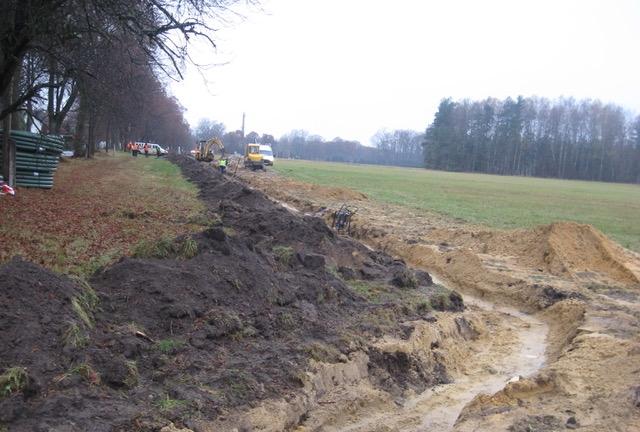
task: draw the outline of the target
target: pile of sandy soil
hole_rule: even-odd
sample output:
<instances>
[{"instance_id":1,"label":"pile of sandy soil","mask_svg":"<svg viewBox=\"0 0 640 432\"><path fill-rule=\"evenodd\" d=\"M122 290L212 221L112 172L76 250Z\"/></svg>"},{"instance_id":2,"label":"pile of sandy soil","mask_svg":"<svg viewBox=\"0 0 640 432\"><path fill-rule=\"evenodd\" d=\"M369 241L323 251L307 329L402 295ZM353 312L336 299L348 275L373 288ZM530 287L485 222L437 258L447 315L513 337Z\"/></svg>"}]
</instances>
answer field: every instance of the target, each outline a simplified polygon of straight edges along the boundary
<instances>
[{"instance_id":1,"label":"pile of sandy soil","mask_svg":"<svg viewBox=\"0 0 640 432\"><path fill-rule=\"evenodd\" d=\"M55 274L17 258L0 268L0 341L4 347L0 355L0 374L20 367L26 377L18 387L0 395L0 427L13 431L157 431L170 423L196 431L207 430L203 425L276 398L290 398L301 391L309 377L304 373L312 362L341 364L365 352L372 383L385 391L422 390L427 386L450 381L445 365L422 353L422 358L382 352L371 341L386 334L401 339L407 337L406 321L435 322L431 309L460 311L464 307L458 294L433 285L427 272L415 272L403 262L333 233L320 218L296 215L270 201L265 195L190 158L176 159L186 176L200 187L201 197L209 210L210 228L191 237L177 239L164 257L125 258L91 277L90 286ZM177 245L192 244L197 244L197 254L188 258Z\"/></svg>"},{"instance_id":2,"label":"pile of sandy soil","mask_svg":"<svg viewBox=\"0 0 640 432\"><path fill-rule=\"evenodd\" d=\"M557 276L575 275L584 272L595 272L603 274L615 281L625 284L634 284L640 282L637 275L632 272L626 265L627 257L623 249L592 226L570 222L560 222L535 228L528 233L517 232L510 235L514 252L521 258L522 262L534 267L538 267Z\"/></svg>"},{"instance_id":3,"label":"pile of sandy soil","mask_svg":"<svg viewBox=\"0 0 640 432\"><path fill-rule=\"evenodd\" d=\"M518 265L539 272L565 278L585 279L590 277L594 279L601 278L624 285L640 284L640 274L632 264L633 253L624 249L592 226L573 222L558 222L552 224L539 226L531 229L523 229L504 231L464 227L450 228L435 228L426 236L428 243L436 245L441 251L452 245L458 248L466 248L477 254L488 256L509 256L514 258Z\"/></svg>"},{"instance_id":4,"label":"pile of sandy soil","mask_svg":"<svg viewBox=\"0 0 640 432\"><path fill-rule=\"evenodd\" d=\"M259 176L247 176L240 172L240 175L246 182L263 190L268 190L269 197L282 201L294 206L296 209L304 211L313 211L317 210L314 204L319 198L327 202L340 203L351 203L369 200L366 194L351 189L345 188L326 186L311 183L301 182L283 177L278 176L274 172L264 173ZM277 177L277 187L270 187L269 183L276 175Z\"/></svg>"}]
</instances>

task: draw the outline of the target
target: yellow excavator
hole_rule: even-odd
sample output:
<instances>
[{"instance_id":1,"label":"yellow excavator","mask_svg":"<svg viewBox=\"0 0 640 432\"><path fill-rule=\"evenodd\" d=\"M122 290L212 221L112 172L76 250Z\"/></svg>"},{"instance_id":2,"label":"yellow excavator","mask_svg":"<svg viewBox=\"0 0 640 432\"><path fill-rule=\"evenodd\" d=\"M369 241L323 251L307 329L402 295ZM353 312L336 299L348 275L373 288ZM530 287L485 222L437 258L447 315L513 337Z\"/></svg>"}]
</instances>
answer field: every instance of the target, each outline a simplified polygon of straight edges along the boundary
<instances>
[{"instance_id":1,"label":"yellow excavator","mask_svg":"<svg viewBox=\"0 0 640 432\"><path fill-rule=\"evenodd\" d=\"M264 163L262 154L260 152L260 145L257 143L250 143L246 145L245 150L244 164L245 168L249 168L255 171L255 170L259 169L266 170Z\"/></svg>"},{"instance_id":2,"label":"yellow excavator","mask_svg":"<svg viewBox=\"0 0 640 432\"><path fill-rule=\"evenodd\" d=\"M211 162L215 160L217 155L219 159L224 156L225 150L224 146L222 142L219 138L215 137L208 140L203 140L198 142L198 147L195 152L195 158L200 161L207 162Z\"/></svg>"}]
</instances>

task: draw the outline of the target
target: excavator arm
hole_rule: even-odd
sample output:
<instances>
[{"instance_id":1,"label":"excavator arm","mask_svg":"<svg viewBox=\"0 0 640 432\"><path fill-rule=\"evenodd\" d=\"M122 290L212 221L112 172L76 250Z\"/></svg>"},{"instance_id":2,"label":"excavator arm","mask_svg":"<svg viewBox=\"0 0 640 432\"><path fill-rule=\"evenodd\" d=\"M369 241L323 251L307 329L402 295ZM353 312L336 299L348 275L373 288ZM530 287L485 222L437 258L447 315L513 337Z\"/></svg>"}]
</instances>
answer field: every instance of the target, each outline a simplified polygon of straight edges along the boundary
<instances>
[{"instance_id":1,"label":"excavator arm","mask_svg":"<svg viewBox=\"0 0 640 432\"><path fill-rule=\"evenodd\" d=\"M196 159L203 161L209 162L214 160L216 155L220 157L224 156L225 149L222 142L219 138L215 137L205 141L200 141L199 149L196 153Z\"/></svg>"}]
</instances>

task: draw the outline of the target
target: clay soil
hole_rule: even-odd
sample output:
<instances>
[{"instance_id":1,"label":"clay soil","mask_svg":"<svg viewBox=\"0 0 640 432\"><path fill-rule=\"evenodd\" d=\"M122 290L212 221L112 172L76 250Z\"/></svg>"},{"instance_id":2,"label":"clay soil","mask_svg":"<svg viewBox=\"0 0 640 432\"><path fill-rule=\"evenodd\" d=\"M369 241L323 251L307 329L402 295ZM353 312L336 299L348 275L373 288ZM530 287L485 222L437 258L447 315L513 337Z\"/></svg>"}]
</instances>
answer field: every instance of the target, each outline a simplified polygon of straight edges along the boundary
<instances>
[{"instance_id":1,"label":"clay soil","mask_svg":"<svg viewBox=\"0 0 640 432\"><path fill-rule=\"evenodd\" d=\"M404 261L333 232L321 218L292 212L270 199L266 195L229 176L224 177L206 165L186 157L175 159L185 176L197 185L206 211L206 229L149 248L146 256L125 257L93 274L88 281L57 274L25 259L13 258L0 269L0 431L194 431L320 429L332 421L324 412L328 398L351 391L353 403L364 403L365 396L384 404L402 401L435 386L451 383L465 358L491 325L491 316L483 318L483 312L465 312L461 295L434 282L427 272L407 266Z\"/></svg>"},{"instance_id":2,"label":"clay soil","mask_svg":"<svg viewBox=\"0 0 640 432\"><path fill-rule=\"evenodd\" d=\"M442 386L415 398L406 399L395 406L372 402L348 415L337 415L324 423L324 430L383 431L392 430L448 430L471 431L496 430L523 431L550 431L572 429L591 431L640 431L640 255L619 246L591 226L561 222L528 230L497 230L448 219L439 215L373 201L356 191L310 185L283 177L272 171L265 173L239 173L245 181L303 214L314 214L330 222L332 212L345 202L360 207L352 226L352 236L434 275L446 285L479 300L466 313L487 325L477 338L484 345L479 349L469 342L470 354L452 376L455 384ZM540 364L533 370L520 364L514 354L520 347L530 348L533 335L522 331L532 325L546 325ZM494 381L501 367L509 371L498 388L481 385ZM443 408L453 420L438 423ZM517 319L523 311L534 323ZM470 381L480 385L462 385ZM476 393L468 396L469 387ZM504 307L512 308L505 315Z\"/></svg>"}]
</instances>

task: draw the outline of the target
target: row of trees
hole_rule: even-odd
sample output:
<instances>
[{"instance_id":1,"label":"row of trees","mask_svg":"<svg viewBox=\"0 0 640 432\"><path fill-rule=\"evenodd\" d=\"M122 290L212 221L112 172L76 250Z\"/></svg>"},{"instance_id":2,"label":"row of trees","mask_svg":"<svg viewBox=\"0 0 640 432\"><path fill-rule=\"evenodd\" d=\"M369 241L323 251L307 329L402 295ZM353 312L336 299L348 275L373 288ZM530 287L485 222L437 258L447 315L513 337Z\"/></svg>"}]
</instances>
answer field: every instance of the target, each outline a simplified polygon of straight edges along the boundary
<instances>
[{"instance_id":1,"label":"row of trees","mask_svg":"<svg viewBox=\"0 0 640 432\"><path fill-rule=\"evenodd\" d=\"M244 136L240 130L227 132L224 124L208 119L202 119L193 131L195 140L204 140L214 137L221 138L227 151L242 153L246 144L255 142L271 145L277 157L300 159L358 163L395 165L404 166L421 166L423 161L422 154L422 144L424 136L418 132L407 130L381 130L373 136L374 147L365 146L356 141L335 138L329 141L318 135L312 135L303 130L294 130L276 140L272 134L259 134L253 131Z\"/></svg>"},{"instance_id":2,"label":"row of trees","mask_svg":"<svg viewBox=\"0 0 640 432\"><path fill-rule=\"evenodd\" d=\"M236 152L242 154L247 143L251 143L258 142L264 144L275 145L276 141L272 135L266 134L261 135L253 131L245 135L242 130L226 131L226 127L223 123L208 119L201 119L193 131L193 141L198 141L207 140L214 137L220 138L224 143L226 151L231 153Z\"/></svg>"},{"instance_id":3,"label":"row of trees","mask_svg":"<svg viewBox=\"0 0 640 432\"><path fill-rule=\"evenodd\" d=\"M593 100L558 99L554 101L536 97L526 98L498 100L491 98L480 101L463 100L456 102L449 99L442 100L432 124L427 128L424 143L424 160L426 168L472 172L624 182L640 182L640 117L628 119L622 107Z\"/></svg>"},{"instance_id":4,"label":"row of trees","mask_svg":"<svg viewBox=\"0 0 640 432\"><path fill-rule=\"evenodd\" d=\"M443 99L433 120L424 134L409 130L380 130L371 138L375 147L364 146L358 142L338 138L328 141L302 130L294 130L277 140L271 135L252 132L245 137L241 131L226 132L223 124L204 120L195 131L201 140L213 136L220 136L229 150L241 152L246 142L262 142L272 145L277 156L302 159L407 166L425 166L432 169L514 175L624 182L640 182L640 117L630 118L622 107L593 100L530 98L519 97L500 100L493 98L477 101Z\"/></svg>"},{"instance_id":5,"label":"row of trees","mask_svg":"<svg viewBox=\"0 0 640 432\"><path fill-rule=\"evenodd\" d=\"M204 39L213 45L211 24L238 0L0 0L0 116L4 128L27 129L38 128L47 133L71 136L77 154L92 155L97 142L106 141L111 148L131 140L143 140L161 143L169 147L186 144L191 138L190 129L183 116L183 109L177 101L166 93L166 80L181 78L180 71L188 57L187 46L193 38Z\"/></svg>"}]
</instances>

